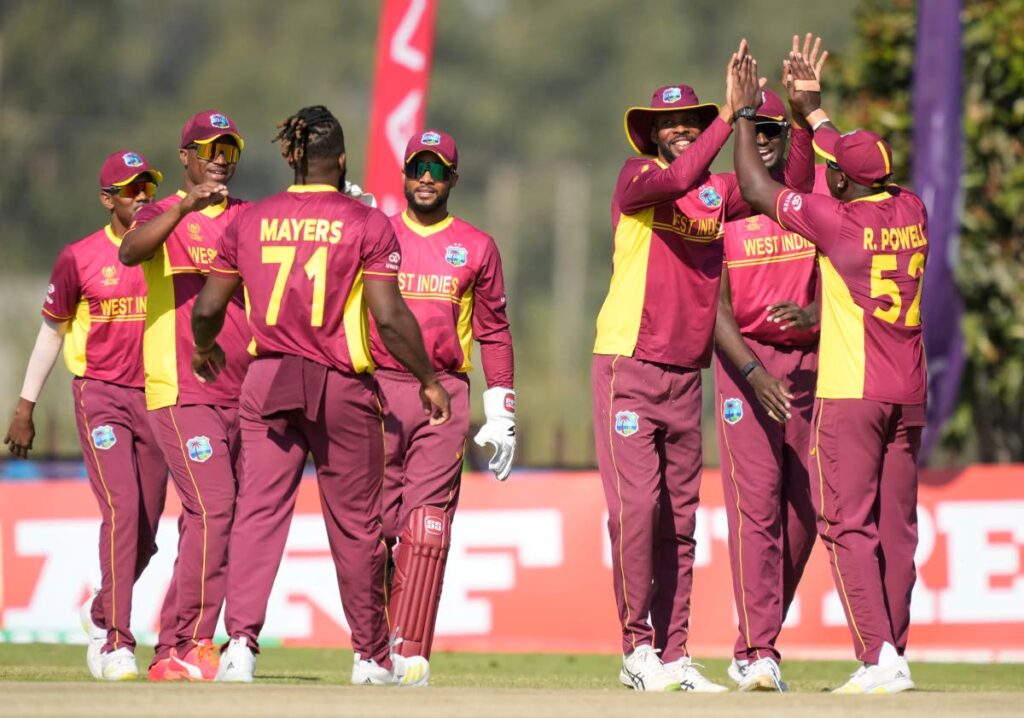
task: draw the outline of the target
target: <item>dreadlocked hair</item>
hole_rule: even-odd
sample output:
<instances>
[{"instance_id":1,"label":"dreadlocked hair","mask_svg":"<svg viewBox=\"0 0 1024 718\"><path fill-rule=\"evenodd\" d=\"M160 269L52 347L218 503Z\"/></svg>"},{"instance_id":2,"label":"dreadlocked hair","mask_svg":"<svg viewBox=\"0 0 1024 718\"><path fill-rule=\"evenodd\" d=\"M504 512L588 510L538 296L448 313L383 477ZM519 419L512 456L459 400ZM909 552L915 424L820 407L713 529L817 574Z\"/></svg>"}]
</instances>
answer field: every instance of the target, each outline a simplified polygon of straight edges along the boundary
<instances>
[{"instance_id":1,"label":"dreadlocked hair","mask_svg":"<svg viewBox=\"0 0 1024 718\"><path fill-rule=\"evenodd\" d=\"M283 156L294 170L297 177L305 177L308 173L309 158L334 160L345 151L343 130L339 121L327 108L321 105L316 105L303 108L277 125L279 130L273 141L278 142Z\"/></svg>"}]
</instances>

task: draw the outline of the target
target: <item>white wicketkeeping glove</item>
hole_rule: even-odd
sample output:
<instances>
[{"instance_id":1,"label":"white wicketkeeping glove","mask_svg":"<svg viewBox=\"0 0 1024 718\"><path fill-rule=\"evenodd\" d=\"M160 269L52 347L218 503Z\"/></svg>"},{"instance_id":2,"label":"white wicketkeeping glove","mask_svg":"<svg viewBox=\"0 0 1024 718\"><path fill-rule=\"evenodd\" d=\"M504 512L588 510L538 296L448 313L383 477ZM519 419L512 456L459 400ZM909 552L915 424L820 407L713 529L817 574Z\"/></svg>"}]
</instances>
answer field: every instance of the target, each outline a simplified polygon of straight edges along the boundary
<instances>
[{"instance_id":1,"label":"white wicketkeeping glove","mask_svg":"<svg viewBox=\"0 0 1024 718\"><path fill-rule=\"evenodd\" d=\"M511 470L516 445L515 426L515 392L511 389L496 387L483 392L483 397L486 422L473 439L477 445L482 447L489 443L496 450L487 467L494 472L496 478L500 481L507 479Z\"/></svg>"}]
</instances>

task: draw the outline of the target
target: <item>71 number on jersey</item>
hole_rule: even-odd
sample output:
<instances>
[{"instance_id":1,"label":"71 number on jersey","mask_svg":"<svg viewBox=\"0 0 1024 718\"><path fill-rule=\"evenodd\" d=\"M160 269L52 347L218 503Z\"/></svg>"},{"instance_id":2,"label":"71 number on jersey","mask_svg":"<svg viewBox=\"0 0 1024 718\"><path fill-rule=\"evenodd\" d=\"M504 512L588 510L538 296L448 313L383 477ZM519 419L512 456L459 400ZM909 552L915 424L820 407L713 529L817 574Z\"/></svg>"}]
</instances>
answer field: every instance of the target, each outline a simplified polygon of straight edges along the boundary
<instances>
[{"instance_id":1,"label":"71 number on jersey","mask_svg":"<svg viewBox=\"0 0 1024 718\"><path fill-rule=\"evenodd\" d=\"M278 269L267 310L266 319L266 326L276 326L278 319L284 290L295 260L296 246L262 246L261 260L263 264L279 264ZM326 290L327 256L328 247L320 245L303 266L307 278L313 281L313 290L310 322L311 326L320 327L323 323L324 304Z\"/></svg>"}]
</instances>

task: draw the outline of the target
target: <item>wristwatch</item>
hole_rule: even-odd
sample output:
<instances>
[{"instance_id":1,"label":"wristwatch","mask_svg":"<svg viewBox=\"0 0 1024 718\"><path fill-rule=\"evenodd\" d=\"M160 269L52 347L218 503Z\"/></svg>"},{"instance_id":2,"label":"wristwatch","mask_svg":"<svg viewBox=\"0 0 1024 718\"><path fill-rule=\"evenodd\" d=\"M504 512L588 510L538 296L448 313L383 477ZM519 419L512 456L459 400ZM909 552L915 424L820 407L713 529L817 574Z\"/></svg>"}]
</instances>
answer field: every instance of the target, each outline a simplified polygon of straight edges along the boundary
<instances>
[{"instance_id":1,"label":"wristwatch","mask_svg":"<svg viewBox=\"0 0 1024 718\"><path fill-rule=\"evenodd\" d=\"M756 115L756 108L752 106L744 106L734 112L733 120L741 118L743 119L754 120Z\"/></svg>"}]
</instances>

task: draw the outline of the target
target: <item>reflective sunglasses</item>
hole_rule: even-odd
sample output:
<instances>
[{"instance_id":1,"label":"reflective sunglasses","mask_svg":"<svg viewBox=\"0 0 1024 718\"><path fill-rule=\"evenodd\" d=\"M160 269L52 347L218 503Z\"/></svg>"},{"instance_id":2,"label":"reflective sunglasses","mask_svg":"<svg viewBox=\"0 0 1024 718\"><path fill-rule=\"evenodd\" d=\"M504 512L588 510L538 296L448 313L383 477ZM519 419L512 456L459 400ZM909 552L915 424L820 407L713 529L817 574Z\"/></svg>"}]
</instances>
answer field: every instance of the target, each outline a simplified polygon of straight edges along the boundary
<instances>
[{"instance_id":1,"label":"reflective sunglasses","mask_svg":"<svg viewBox=\"0 0 1024 718\"><path fill-rule=\"evenodd\" d=\"M207 162L215 160L222 153L226 164L236 164L240 157L241 150L234 144L230 142L216 140L211 142L202 144L198 143L193 143L187 146L188 149L194 149L198 158Z\"/></svg>"},{"instance_id":2,"label":"reflective sunglasses","mask_svg":"<svg viewBox=\"0 0 1024 718\"><path fill-rule=\"evenodd\" d=\"M769 141L778 137L787 125L781 122L757 122L755 125L755 136L758 134L763 134Z\"/></svg>"},{"instance_id":3,"label":"reflective sunglasses","mask_svg":"<svg viewBox=\"0 0 1024 718\"><path fill-rule=\"evenodd\" d=\"M157 183L150 181L140 180L123 185L101 188L105 193L123 198L135 198L140 192L144 192L147 197L151 198L155 196L157 187Z\"/></svg>"},{"instance_id":4,"label":"reflective sunglasses","mask_svg":"<svg viewBox=\"0 0 1024 718\"><path fill-rule=\"evenodd\" d=\"M405 165L405 176L409 179L418 179L428 172L433 180L447 181L451 175L451 169L441 162L415 160Z\"/></svg>"},{"instance_id":5,"label":"reflective sunglasses","mask_svg":"<svg viewBox=\"0 0 1024 718\"><path fill-rule=\"evenodd\" d=\"M831 160L826 159L826 164L828 168L833 170L841 172L843 171L839 164Z\"/></svg>"}]
</instances>

